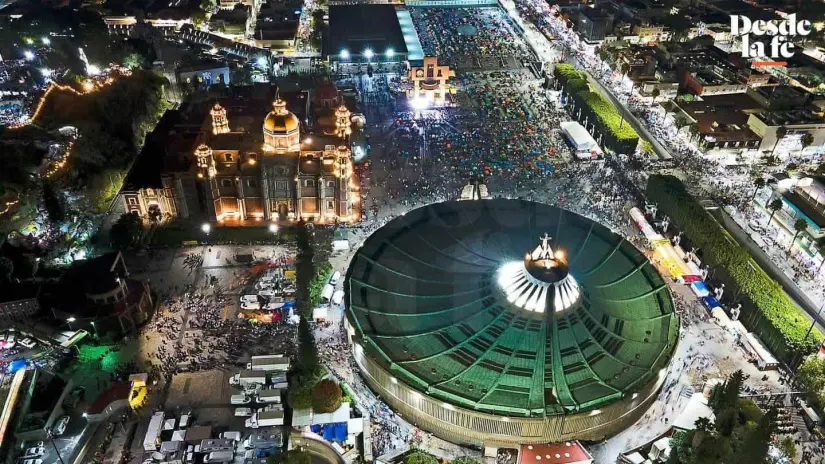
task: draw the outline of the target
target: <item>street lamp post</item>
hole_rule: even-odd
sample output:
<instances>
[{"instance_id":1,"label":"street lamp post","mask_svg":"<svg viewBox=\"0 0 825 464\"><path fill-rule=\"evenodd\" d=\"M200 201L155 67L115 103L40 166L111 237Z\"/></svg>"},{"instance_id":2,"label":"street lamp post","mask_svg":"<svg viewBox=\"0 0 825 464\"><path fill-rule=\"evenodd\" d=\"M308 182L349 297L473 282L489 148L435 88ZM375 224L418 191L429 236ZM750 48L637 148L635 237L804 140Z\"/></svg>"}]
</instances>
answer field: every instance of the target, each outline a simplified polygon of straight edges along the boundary
<instances>
[{"instance_id":1,"label":"street lamp post","mask_svg":"<svg viewBox=\"0 0 825 464\"><path fill-rule=\"evenodd\" d=\"M803 344L805 342L812 331L816 322L818 317L825 307L825 301L823 301L818 310L812 321L811 325L807 331L805 336L802 341Z\"/></svg>"}]
</instances>

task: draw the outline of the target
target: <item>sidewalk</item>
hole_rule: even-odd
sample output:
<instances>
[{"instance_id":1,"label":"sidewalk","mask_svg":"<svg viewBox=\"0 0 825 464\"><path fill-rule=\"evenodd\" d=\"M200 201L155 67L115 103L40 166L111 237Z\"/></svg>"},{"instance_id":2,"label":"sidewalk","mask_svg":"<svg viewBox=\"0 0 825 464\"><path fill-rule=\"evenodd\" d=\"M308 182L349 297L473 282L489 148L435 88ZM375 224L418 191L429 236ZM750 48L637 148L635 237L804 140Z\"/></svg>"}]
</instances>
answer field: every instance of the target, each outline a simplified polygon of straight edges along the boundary
<instances>
[{"instance_id":1,"label":"sidewalk","mask_svg":"<svg viewBox=\"0 0 825 464\"><path fill-rule=\"evenodd\" d=\"M786 293L803 311L809 321L817 317L817 328L821 331L825 331L825 320L822 315L816 316L819 306L811 300L792 278L788 277L780 267L776 265L763 249L754 242L737 222L724 208L709 210L710 214L715 217L722 227L734 237L741 246L745 247L753 258L771 278L780 283Z\"/></svg>"}]
</instances>

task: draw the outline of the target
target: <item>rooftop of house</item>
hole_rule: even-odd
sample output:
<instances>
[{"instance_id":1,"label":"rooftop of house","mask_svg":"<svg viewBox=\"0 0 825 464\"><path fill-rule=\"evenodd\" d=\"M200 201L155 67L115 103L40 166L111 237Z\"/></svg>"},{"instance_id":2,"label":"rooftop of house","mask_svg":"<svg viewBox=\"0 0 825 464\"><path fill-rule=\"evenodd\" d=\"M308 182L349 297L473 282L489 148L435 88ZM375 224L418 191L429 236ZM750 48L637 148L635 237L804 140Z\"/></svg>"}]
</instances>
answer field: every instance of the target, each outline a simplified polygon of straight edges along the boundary
<instances>
[{"instance_id":1,"label":"rooftop of house","mask_svg":"<svg viewBox=\"0 0 825 464\"><path fill-rule=\"evenodd\" d=\"M737 140L745 139L749 140L760 138L751 131L747 123L750 113L762 109L757 101L745 94L730 94L706 97L702 100L685 103L679 105L690 117L697 121L699 134L712 135L723 141L726 137L732 137Z\"/></svg>"},{"instance_id":2,"label":"rooftop of house","mask_svg":"<svg viewBox=\"0 0 825 464\"><path fill-rule=\"evenodd\" d=\"M814 107L807 107L798 109L775 111L762 111L757 113L756 117L770 126L808 125L813 124L825 124L825 115Z\"/></svg>"}]
</instances>

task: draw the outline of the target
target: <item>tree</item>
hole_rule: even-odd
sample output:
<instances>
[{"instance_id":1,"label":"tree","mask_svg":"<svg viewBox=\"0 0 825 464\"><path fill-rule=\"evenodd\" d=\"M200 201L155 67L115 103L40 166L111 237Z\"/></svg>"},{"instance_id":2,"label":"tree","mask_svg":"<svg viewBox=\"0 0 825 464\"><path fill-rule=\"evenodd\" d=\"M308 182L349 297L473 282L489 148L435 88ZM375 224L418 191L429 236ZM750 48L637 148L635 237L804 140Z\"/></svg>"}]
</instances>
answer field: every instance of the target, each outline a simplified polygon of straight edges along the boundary
<instances>
[{"instance_id":1,"label":"tree","mask_svg":"<svg viewBox=\"0 0 825 464\"><path fill-rule=\"evenodd\" d=\"M776 139L776 140L773 148L771 152L771 156L774 156L776 150L778 146L782 139L786 136L788 131L786 127L785 126L781 126L776 129L775 135Z\"/></svg>"},{"instance_id":2,"label":"tree","mask_svg":"<svg viewBox=\"0 0 825 464\"><path fill-rule=\"evenodd\" d=\"M308 382L303 382L298 385L290 389L289 400L290 406L294 409L308 409L312 407L313 396L311 384Z\"/></svg>"},{"instance_id":3,"label":"tree","mask_svg":"<svg viewBox=\"0 0 825 464\"><path fill-rule=\"evenodd\" d=\"M138 242L142 235L143 229L143 222L137 212L124 213L113 225L110 230L110 240L113 247L119 249L125 249L133 246Z\"/></svg>"},{"instance_id":4,"label":"tree","mask_svg":"<svg viewBox=\"0 0 825 464\"><path fill-rule=\"evenodd\" d=\"M298 368L303 379L311 379L319 369L319 364L317 351L312 333L306 318L302 316L299 322L298 329Z\"/></svg>"},{"instance_id":5,"label":"tree","mask_svg":"<svg viewBox=\"0 0 825 464\"><path fill-rule=\"evenodd\" d=\"M481 462L477 459L467 456L461 456L451 461L451 464L481 464Z\"/></svg>"},{"instance_id":6,"label":"tree","mask_svg":"<svg viewBox=\"0 0 825 464\"><path fill-rule=\"evenodd\" d=\"M796 449L795 445L794 440L791 436L787 436L775 446L791 461L789 462L794 462L796 454Z\"/></svg>"},{"instance_id":7,"label":"tree","mask_svg":"<svg viewBox=\"0 0 825 464\"><path fill-rule=\"evenodd\" d=\"M783 204L782 200L777 198L772 201L767 205L767 209L771 211L771 213L768 221L767 224L770 224L775 214L775 213L781 209Z\"/></svg>"},{"instance_id":8,"label":"tree","mask_svg":"<svg viewBox=\"0 0 825 464\"><path fill-rule=\"evenodd\" d=\"M755 187L755 188L751 201L754 201L756 196L761 189L765 186L767 182L766 181L763 177L759 176L754 179L753 183Z\"/></svg>"},{"instance_id":9,"label":"tree","mask_svg":"<svg viewBox=\"0 0 825 464\"><path fill-rule=\"evenodd\" d=\"M13 261L6 257L0 257L0 283L4 281L6 282L10 281L14 271L14 266Z\"/></svg>"},{"instance_id":10,"label":"tree","mask_svg":"<svg viewBox=\"0 0 825 464\"><path fill-rule=\"evenodd\" d=\"M329 413L338 409L342 402L343 392L341 388L335 381L328 379L322 379L312 388L312 407L314 413Z\"/></svg>"},{"instance_id":11,"label":"tree","mask_svg":"<svg viewBox=\"0 0 825 464\"><path fill-rule=\"evenodd\" d=\"M406 464L438 464L438 460L433 456L429 454L422 451L416 451L412 453L407 457Z\"/></svg>"},{"instance_id":12,"label":"tree","mask_svg":"<svg viewBox=\"0 0 825 464\"><path fill-rule=\"evenodd\" d=\"M659 97L661 93L659 89L660 88L654 88L651 93L652 96L654 100Z\"/></svg>"},{"instance_id":13,"label":"tree","mask_svg":"<svg viewBox=\"0 0 825 464\"><path fill-rule=\"evenodd\" d=\"M713 424L708 418L704 417L699 417L695 422L695 431L692 442L692 446L695 448L699 447L707 434L712 433L713 429Z\"/></svg>"},{"instance_id":14,"label":"tree","mask_svg":"<svg viewBox=\"0 0 825 464\"><path fill-rule=\"evenodd\" d=\"M50 181L46 181L43 185L43 197L44 207L47 213L49 220L53 223L62 222L65 217L65 211L61 200Z\"/></svg>"},{"instance_id":15,"label":"tree","mask_svg":"<svg viewBox=\"0 0 825 464\"><path fill-rule=\"evenodd\" d=\"M815 356L811 356L806 358L797 370L795 381L799 390L806 392L806 396L809 402L818 409L821 409L825 403L825 359L821 359Z\"/></svg>"},{"instance_id":16,"label":"tree","mask_svg":"<svg viewBox=\"0 0 825 464\"><path fill-rule=\"evenodd\" d=\"M803 150L808 147L812 145L814 142L814 136L812 133L808 132L802 136L801 140L802 148Z\"/></svg>"},{"instance_id":17,"label":"tree","mask_svg":"<svg viewBox=\"0 0 825 464\"><path fill-rule=\"evenodd\" d=\"M794 221L793 227L795 232L791 241L788 249L788 253L790 253L793 246L799 234L807 230L808 224L806 220L802 218L799 218Z\"/></svg>"},{"instance_id":18,"label":"tree","mask_svg":"<svg viewBox=\"0 0 825 464\"><path fill-rule=\"evenodd\" d=\"M742 445L738 447L734 462L743 464L760 463L767 462L768 451L772 436L776 426L777 411L775 408L771 408L762 416L754 428L745 433Z\"/></svg>"}]
</instances>

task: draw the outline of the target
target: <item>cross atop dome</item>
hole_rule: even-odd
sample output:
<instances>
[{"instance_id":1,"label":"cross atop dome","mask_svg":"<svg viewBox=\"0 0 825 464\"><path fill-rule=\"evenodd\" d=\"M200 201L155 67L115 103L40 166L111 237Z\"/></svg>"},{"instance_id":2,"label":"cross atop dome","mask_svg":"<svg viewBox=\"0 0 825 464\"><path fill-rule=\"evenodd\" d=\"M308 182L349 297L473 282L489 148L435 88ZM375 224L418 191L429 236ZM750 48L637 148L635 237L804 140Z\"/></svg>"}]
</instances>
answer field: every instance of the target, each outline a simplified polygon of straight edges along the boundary
<instances>
[{"instance_id":1,"label":"cross atop dome","mask_svg":"<svg viewBox=\"0 0 825 464\"><path fill-rule=\"evenodd\" d=\"M542 241L534 250L531 254L530 258L534 261L551 260L555 260L555 255L549 243L552 238L545 232L543 236L538 238Z\"/></svg>"},{"instance_id":2,"label":"cross atop dome","mask_svg":"<svg viewBox=\"0 0 825 464\"><path fill-rule=\"evenodd\" d=\"M288 112L285 101L279 98L277 98L273 103L273 112L278 115L286 115Z\"/></svg>"}]
</instances>

